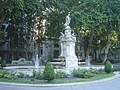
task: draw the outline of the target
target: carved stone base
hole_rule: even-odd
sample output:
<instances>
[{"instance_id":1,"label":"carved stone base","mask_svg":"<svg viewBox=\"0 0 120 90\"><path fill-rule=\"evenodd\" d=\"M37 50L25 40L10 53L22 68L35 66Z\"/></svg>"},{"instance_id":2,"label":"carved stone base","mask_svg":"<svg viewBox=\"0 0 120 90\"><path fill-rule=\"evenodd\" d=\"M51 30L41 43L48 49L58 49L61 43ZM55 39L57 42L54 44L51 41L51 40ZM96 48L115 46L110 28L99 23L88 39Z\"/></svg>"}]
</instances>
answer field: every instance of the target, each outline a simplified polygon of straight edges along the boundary
<instances>
[{"instance_id":1,"label":"carved stone base","mask_svg":"<svg viewBox=\"0 0 120 90\"><path fill-rule=\"evenodd\" d=\"M77 69L78 67L78 60L76 56L67 56L66 58L65 56L66 65L65 66L66 68Z\"/></svg>"}]
</instances>

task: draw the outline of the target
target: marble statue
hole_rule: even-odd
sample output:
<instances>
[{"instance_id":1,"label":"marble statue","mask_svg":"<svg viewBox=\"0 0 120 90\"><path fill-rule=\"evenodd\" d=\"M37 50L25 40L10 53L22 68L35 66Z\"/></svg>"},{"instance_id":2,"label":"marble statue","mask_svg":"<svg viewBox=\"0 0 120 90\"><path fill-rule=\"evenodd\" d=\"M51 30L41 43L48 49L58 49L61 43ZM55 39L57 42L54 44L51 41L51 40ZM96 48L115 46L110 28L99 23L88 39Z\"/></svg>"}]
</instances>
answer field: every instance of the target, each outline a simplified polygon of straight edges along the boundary
<instances>
[{"instance_id":1,"label":"marble statue","mask_svg":"<svg viewBox=\"0 0 120 90\"><path fill-rule=\"evenodd\" d=\"M64 25L65 25L65 27L69 26L71 20L70 15L70 13L68 13L68 15L66 17L66 21Z\"/></svg>"},{"instance_id":2,"label":"marble statue","mask_svg":"<svg viewBox=\"0 0 120 90\"><path fill-rule=\"evenodd\" d=\"M74 33L70 33L72 32L70 26L69 25L71 20L70 15L70 13L68 13L68 15L66 17L66 21L64 25L65 25L64 33L61 32L60 40L61 50L61 55L60 56L65 58L65 64L66 62L65 66L66 70L68 70L69 73L71 71L78 68L78 59L75 53L75 47L76 37Z\"/></svg>"}]
</instances>

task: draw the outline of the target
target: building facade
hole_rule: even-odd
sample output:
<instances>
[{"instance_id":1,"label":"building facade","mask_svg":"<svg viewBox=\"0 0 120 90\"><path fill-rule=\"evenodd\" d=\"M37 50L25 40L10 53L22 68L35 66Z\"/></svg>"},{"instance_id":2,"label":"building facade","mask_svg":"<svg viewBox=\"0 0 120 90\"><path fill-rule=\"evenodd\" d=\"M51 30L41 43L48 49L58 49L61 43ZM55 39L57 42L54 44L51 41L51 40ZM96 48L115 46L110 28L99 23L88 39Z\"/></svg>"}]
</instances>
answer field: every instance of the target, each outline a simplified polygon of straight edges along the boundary
<instances>
[{"instance_id":1,"label":"building facade","mask_svg":"<svg viewBox=\"0 0 120 90\"><path fill-rule=\"evenodd\" d=\"M31 43L31 45L29 49L29 52L27 52L28 58L26 56L26 51L22 50L23 51L17 50L12 51L9 46L9 42L7 42L4 40L0 40L0 58L1 60L5 60L7 63L11 63L12 60L19 60L21 58L25 58L27 60L32 60L32 56L33 56L35 55L34 50L34 43ZM39 53L39 57L41 57L41 63L44 63L48 60L53 60L59 57L60 53L60 44L58 40L47 40L45 41L41 41L43 42L39 44L40 48L38 48L39 50L38 49Z\"/></svg>"}]
</instances>

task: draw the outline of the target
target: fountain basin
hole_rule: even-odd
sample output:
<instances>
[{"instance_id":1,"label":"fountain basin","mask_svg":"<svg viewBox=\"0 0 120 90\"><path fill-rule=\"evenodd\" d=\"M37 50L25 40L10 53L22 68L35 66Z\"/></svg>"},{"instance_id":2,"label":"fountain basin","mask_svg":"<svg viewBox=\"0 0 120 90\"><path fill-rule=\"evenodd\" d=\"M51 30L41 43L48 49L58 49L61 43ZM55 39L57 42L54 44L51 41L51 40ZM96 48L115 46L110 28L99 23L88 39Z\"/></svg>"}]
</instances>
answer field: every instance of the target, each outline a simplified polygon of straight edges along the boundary
<instances>
[{"instance_id":1,"label":"fountain basin","mask_svg":"<svg viewBox=\"0 0 120 90\"><path fill-rule=\"evenodd\" d=\"M9 67L4 67L4 69L10 72L12 72L17 74L22 73L30 75L34 74L33 73L33 71L39 71L43 72L43 71L45 67L46 66L40 66L37 68L34 67L36 66L7 66ZM80 66L77 68L84 69L104 69L104 65L97 65L87 66L83 65L85 66ZM68 68L62 67L64 68L58 68L54 69L56 73L56 71L67 72L65 73L69 74L73 72Z\"/></svg>"},{"instance_id":2,"label":"fountain basin","mask_svg":"<svg viewBox=\"0 0 120 90\"><path fill-rule=\"evenodd\" d=\"M46 66L40 66L37 68L34 67L36 66L7 66L9 67L4 67L4 69L10 72L16 73L17 74L22 73L30 75L34 74L33 73L33 71L43 71L45 67Z\"/></svg>"}]
</instances>

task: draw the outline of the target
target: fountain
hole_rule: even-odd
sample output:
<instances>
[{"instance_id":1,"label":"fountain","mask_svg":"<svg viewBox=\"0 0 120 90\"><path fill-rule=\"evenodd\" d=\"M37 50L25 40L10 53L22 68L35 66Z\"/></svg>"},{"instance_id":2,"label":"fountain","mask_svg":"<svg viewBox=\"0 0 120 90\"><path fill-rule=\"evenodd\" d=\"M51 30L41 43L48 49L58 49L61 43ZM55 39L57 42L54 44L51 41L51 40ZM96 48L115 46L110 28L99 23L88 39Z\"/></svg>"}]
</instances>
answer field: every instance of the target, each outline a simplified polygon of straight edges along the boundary
<instances>
[{"instance_id":1,"label":"fountain","mask_svg":"<svg viewBox=\"0 0 120 90\"><path fill-rule=\"evenodd\" d=\"M78 59L75 53L75 48L76 36L74 34L73 32L72 34L71 27L69 26L71 18L70 17L70 12L66 17L66 21L64 25L65 26L64 33L61 32L60 40L61 48L61 53L60 57L64 57L65 59L65 67L61 69L54 69L57 71L61 71L65 72L69 74L75 69L79 69L78 68ZM30 66L11 66L5 67L3 68L12 72L15 72L20 73L18 72L26 73L30 75L32 74L33 70L38 71L38 70L43 71L45 67L46 66L39 66L39 63L38 54L36 54L35 61L35 65L33 66L34 65ZM88 68L99 69L104 68L104 66L96 66L98 67L94 66L88 67L84 66L86 67L79 67L79 68L90 69Z\"/></svg>"},{"instance_id":2,"label":"fountain","mask_svg":"<svg viewBox=\"0 0 120 90\"><path fill-rule=\"evenodd\" d=\"M64 24L65 28L65 32L63 33L61 32L60 40L61 48L61 53L60 57L64 57L65 59L66 66L65 64L65 66L66 70L71 71L78 68L78 59L75 53L75 46L76 38L74 34L74 33L71 32L71 29L69 25L70 23L71 17L70 19L70 15L69 13L66 17L66 23Z\"/></svg>"},{"instance_id":3,"label":"fountain","mask_svg":"<svg viewBox=\"0 0 120 90\"><path fill-rule=\"evenodd\" d=\"M35 68L38 69L39 67L39 60L38 55L36 55L35 62Z\"/></svg>"}]
</instances>

